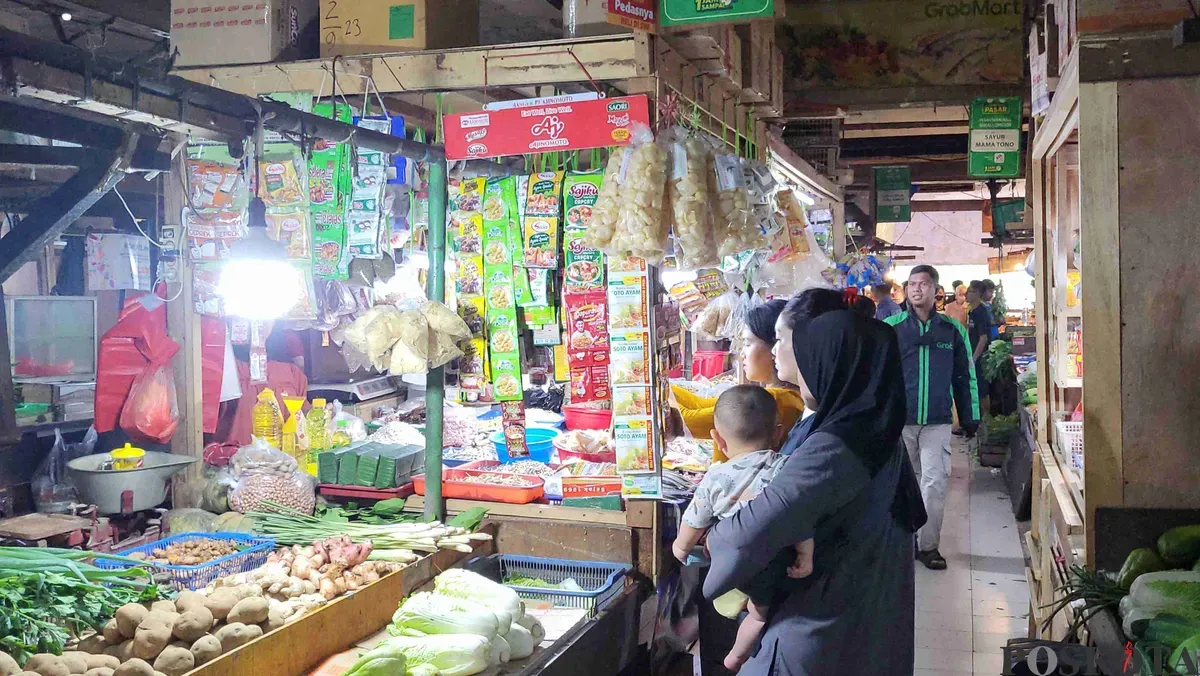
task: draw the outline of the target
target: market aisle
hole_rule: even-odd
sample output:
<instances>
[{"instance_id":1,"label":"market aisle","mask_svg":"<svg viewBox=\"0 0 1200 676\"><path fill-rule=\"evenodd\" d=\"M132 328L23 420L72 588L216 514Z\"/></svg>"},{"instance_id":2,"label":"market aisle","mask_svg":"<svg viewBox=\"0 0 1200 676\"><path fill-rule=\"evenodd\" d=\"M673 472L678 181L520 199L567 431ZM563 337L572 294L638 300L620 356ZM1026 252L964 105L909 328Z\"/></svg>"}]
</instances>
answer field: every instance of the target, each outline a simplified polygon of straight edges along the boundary
<instances>
[{"instance_id":1,"label":"market aisle","mask_svg":"<svg viewBox=\"0 0 1200 676\"><path fill-rule=\"evenodd\" d=\"M916 564L916 676L996 676L1002 672L1002 648L1009 638L1026 634L1029 597L1024 574L1024 561L1016 523L1000 476L993 476L990 469L976 466L962 439L955 437L952 443L952 471L940 549L949 564L946 571L930 571Z\"/></svg>"}]
</instances>

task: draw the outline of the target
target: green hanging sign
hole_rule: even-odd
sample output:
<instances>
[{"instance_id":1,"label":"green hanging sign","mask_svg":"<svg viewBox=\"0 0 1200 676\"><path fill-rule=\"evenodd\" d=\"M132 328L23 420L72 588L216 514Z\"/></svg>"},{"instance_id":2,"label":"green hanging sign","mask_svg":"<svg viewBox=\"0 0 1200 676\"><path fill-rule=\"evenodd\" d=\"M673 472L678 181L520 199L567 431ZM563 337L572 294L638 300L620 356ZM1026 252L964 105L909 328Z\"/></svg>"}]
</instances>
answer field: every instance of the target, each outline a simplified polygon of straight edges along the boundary
<instances>
[{"instance_id":1,"label":"green hanging sign","mask_svg":"<svg viewBox=\"0 0 1200 676\"><path fill-rule=\"evenodd\" d=\"M911 169L905 165L899 166L880 166L874 168L873 214L876 222L890 223L911 221Z\"/></svg>"},{"instance_id":2,"label":"green hanging sign","mask_svg":"<svg viewBox=\"0 0 1200 676\"><path fill-rule=\"evenodd\" d=\"M1021 97L975 97L972 102L970 111L968 173L972 178L1016 178L1020 176L1022 101Z\"/></svg>"},{"instance_id":3,"label":"green hanging sign","mask_svg":"<svg viewBox=\"0 0 1200 676\"><path fill-rule=\"evenodd\" d=\"M660 23L665 27L675 27L715 23L742 23L766 19L773 19L775 15L775 0L661 0Z\"/></svg>"}]
</instances>

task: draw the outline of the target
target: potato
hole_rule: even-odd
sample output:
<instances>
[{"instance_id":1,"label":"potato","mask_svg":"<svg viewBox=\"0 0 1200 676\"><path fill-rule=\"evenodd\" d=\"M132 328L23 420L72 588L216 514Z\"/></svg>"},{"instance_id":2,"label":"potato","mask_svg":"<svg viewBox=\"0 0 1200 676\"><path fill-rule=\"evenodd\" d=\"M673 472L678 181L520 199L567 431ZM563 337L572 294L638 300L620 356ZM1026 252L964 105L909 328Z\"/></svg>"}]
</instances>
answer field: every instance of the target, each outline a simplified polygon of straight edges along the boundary
<instances>
[{"instance_id":1,"label":"potato","mask_svg":"<svg viewBox=\"0 0 1200 676\"><path fill-rule=\"evenodd\" d=\"M119 608L115 614L115 618L120 634L125 638L133 638L138 626L146 617L149 613L149 610L140 604L130 603Z\"/></svg>"},{"instance_id":2,"label":"potato","mask_svg":"<svg viewBox=\"0 0 1200 676\"><path fill-rule=\"evenodd\" d=\"M163 673L167 676L180 676L194 668L194 655L186 648L180 648L171 646L163 650L153 663L154 669Z\"/></svg>"},{"instance_id":3,"label":"potato","mask_svg":"<svg viewBox=\"0 0 1200 676\"><path fill-rule=\"evenodd\" d=\"M231 610L240 600L230 588L219 588L206 598L205 605L216 620L225 620Z\"/></svg>"},{"instance_id":4,"label":"potato","mask_svg":"<svg viewBox=\"0 0 1200 676\"><path fill-rule=\"evenodd\" d=\"M215 636L209 635L204 635L195 641L189 650L194 655L194 665L198 667L220 656L222 652L222 644Z\"/></svg>"},{"instance_id":5,"label":"potato","mask_svg":"<svg viewBox=\"0 0 1200 676\"><path fill-rule=\"evenodd\" d=\"M180 592L174 602L175 608L179 613L184 613L199 606L202 607L205 605L205 596L197 592L188 590Z\"/></svg>"},{"instance_id":6,"label":"potato","mask_svg":"<svg viewBox=\"0 0 1200 676\"><path fill-rule=\"evenodd\" d=\"M116 669L122 662L115 657L107 655L89 655L87 659L87 667L89 670L97 668L103 668Z\"/></svg>"},{"instance_id":7,"label":"potato","mask_svg":"<svg viewBox=\"0 0 1200 676\"><path fill-rule=\"evenodd\" d=\"M124 640L116 626L115 620L110 620L115 641L111 642L106 639L106 637L100 634L94 634L82 640L78 643L77 650L95 655L104 653L105 649Z\"/></svg>"},{"instance_id":8,"label":"potato","mask_svg":"<svg viewBox=\"0 0 1200 676\"><path fill-rule=\"evenodd\" d=\"M12 676L21 672L21 669L17 662L10 656L6 653L0 652L0 676Z\"/></svg>"},{"instance_id":9,"label":"potato","mask_svg":"<svg viewBox=\"0 0 1200 676\"><path fill-rule=\"evenodd\" d=\"M88 670L83 676L112 676L114 672L114 668L104 667L97 667Z\"/></svg>"},{"instance_id":10,"label":"potato","mask_svg":"<svg viewBox=\"0 0 1200 676\"><path fill-rule=\"evenodd\" d=\"M184 612L173 626L173 634L177 639L187 642L189 645L205 634L212 628L214 621L213 613L206 607L201 605Z\"/></svg>"},{"instance_id":11,"label":"potato","mask_svg":"<svg viewBox=\"0 0 1200 676\"><path fill-rule=\"evenodd\" d=\"M60 658L66 664L70 674L81 674L88 669L87 658L91 656L87 653L79 651L65 651Z\"/></svg>"},{"instance_id":12,"label":"potato","mask_svg":"<svg viewBox=\"0 0 1200 676\"><path fill-rule=\"evenodd\" d=\"M123 663L113 672L113 676L153 676L154 671L150 664L141 659L134 658Z\"/></svg>"},{"instance_id":13,"label":"potato","mask_svg":"<svg viewBox=\"0 0 1200 676\"><path fill-rule=\"evenodd\" d=\"M128 639L117 645L106 648L105 654L115 657L122 663L127 661L133 658L133 639Z\"/></svg>"},{"instance_id":14,"label":"potato","mask_svg":"<svg viewBox=\"0 0 1200 676\"><path fill-rule=\"evenodd\" d=\"M257 624L267 619L269 612L269 605L266 599L259 597L253 597L241 600L232 608L227 617L227 621L231 623Z\"/></svg>"},{"instance_id":15,"label":"potato","mask_svg":"<svg viewBox=\"0 0 1200 676\"><path fill-rule=\"evenodd\" d=\"M151 612L159 611L160 612L175 613L179 612L175 603L169 600L161 600L153 603L150 608Z\"/></svg>"},{"instance_id":16,"label":"potato","mask_svg":"<svg viewBox=\"0 0 1200 676\"><path fill-rule=\"evenodd\" d=\"M153 618L163 624L165 624L169 627L173 627L174 623L181 617L180 613L174 612L168 612L164 610L152 610L143 620L142 624L146 623L149 619Z\"/></svg>"},{"instance_id":17,"label":"potato","mask_svg":"<svg viewBox=\"0 0 1200 676\"><path fill-rule=\"evenodd\" d=\"M133 654L137 657L147 661L152 660L158 656L169 643L172 635L173 621L168 614L152 613L137 627L134 640Z\"/></svg>"},{"instance_id":18,"label":"potato","mask_svg":"<svg viewBox=\"0 0 1200 676\"><path fill-rule=\"evenodd\" d=\"M72 673L61 657L47 653L33 655L26 663L23 669L45 676L70 676Z\"/></svg>"},{"instance_id":19,"label":"potato","mask_svg":"<svg viewBox=\"0 0 1200 676\"><path fill-rule=\"evenodd\" d=\"M239 601L254 597L261 597L263 593L262 588L259 584L245 584L230 588Z\"/></svg>"},{"instance_id":20,"label":"potato","mask_svg":"<svg viewBox=\"0 0 1200 676\"><path fill-rule=\"evenodd\" d=\"M256 625L247 625L240 623L230 623L218 629L215 635L221 644L223 653L228 652L262 635L262 629Z\"/></svg>"}]
</instances>

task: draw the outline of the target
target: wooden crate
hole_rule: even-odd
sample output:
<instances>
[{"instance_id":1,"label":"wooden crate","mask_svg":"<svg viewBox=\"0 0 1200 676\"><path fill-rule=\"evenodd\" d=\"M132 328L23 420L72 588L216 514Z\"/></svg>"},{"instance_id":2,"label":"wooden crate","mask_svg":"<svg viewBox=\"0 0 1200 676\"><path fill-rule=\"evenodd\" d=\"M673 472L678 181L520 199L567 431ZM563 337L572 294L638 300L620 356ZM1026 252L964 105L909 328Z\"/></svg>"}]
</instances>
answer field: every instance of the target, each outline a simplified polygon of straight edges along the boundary
<instances>
[{"instance_id":1,"label":"wooden crate","mask_svg":"<svg viewBox=\"0 0 1200 676\"><path fill-rule=\"evenodd\" d=\"M474 542L475 550L470 554L446 550L439 551L348 595L341 597L294 622L234 650L190 672L188 676L243 676L247 674L258 674L274 676L305 676L328 657L348 649L386 626L402 599L428 582L442 571L474 556L486 556L495 552L494 541ZM485 532L495 535L495 528L484 528Z\"/></svg>"}]
</instances>

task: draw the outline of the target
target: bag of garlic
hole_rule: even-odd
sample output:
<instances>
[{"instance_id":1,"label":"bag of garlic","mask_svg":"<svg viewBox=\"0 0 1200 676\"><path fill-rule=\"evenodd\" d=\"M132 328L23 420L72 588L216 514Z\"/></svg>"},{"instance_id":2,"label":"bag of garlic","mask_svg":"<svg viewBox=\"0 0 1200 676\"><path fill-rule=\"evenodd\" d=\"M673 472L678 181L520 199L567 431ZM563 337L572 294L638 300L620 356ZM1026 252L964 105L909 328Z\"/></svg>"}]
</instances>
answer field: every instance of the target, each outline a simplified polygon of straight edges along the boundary
<instances>
[{"instance_id":1,"label":"bag of garlic","mask_svg":"<svg viewBox=\"0 0 1200 676\"><path fill-rule=\"evenodd\" d=\"M272 502L287 506L307 514L312 514L315 506L315 487L311 475L299 470L295 459L272 447L260 438L255 438L252 444L239 449L229 461L236 482L229 496L230 507L236 512L270 511L263 503Z\"/></svg>"},{"instance_id":2,"label":"bag of garlic","mask_svg":"<svg viewBox=\"0 0 1200 676\"><path fill-rule=\"evenodd\" d=\"M620 214L620 178L624 163L632 151L629 147L613 149L606 165L596 202L592 208L591 220L583 236L583 242L585 246L603 251L609 246L616 230L616 224Z\"/></svg>"},{"instance_id":3,"label":"bag of garlic","mask_svg":"<svg viewBox=\"0 0 1200 676\"><path fill-rule=\"evenodd\" d=\"M716 234L718 242L718 253L722 258L742 252L765 247L767 243L753 215L742 170L741 159L732 153L717 150L712 157L711 170L708 175L710 192L715 198L713 211L716 218Z\"/></svg>"},{"instance_id":4,"label":"bag of garlic","mask_svg":"<svg viewBox=\"0 0 1200 676\"><path fill-rule=\"evenodd\" d=\"M709 201L708 180L708 159L711 152L711 145L701 137L677 127L671 130L674 140L670 145L671 165L670 179L667 185L667 199L671 208L671 229L675 236L677 268L685 270L714 267L720 264Z\"/></svg>"},{"instance_id":5,"label":"bag of garlic","mask_svg":"<svg viewBox=\"0 0 1200 676\"><path fill-rule=\"evenodd\" d=\"M668 219L664 218L664 196L666 184L667 153L663 146L655 142L653 134L647 127L637 127L632 134L631 151L621 170L619 195L620 213L612 238L604 252L615 257L631 255L645 259L650 265L662 262L668 241Z\"/></svg>"}]
</instances>

